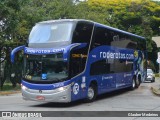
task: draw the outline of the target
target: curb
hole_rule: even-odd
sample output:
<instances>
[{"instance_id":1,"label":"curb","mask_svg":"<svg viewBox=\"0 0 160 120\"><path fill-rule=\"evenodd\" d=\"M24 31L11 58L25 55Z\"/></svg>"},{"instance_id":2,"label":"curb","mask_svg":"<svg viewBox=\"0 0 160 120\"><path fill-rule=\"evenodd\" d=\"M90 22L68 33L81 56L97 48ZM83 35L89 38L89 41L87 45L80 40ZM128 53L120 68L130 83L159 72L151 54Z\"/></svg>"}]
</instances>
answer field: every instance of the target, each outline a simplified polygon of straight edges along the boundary
<instances>
[{"instance_id":1,"label":"curb","mask_svg":"<svg viewBox=\"0 0 160 120\"><path fill-rule=\"evenodd\" d=\"M0 96L7 96L12 94L21 93L21 91L3 91L1 92L0 90Z\"/></svg>"},{"instance_id":2,"label":"curb","mask_svg":"<svg viewBox=\"0 0 160 120\"><path fill-rule=\"evenodd\" d=\"M158 89L151 87L151 90L154 95L159 96L160 96L160 89Z\"/></svg>"}]
</instances>

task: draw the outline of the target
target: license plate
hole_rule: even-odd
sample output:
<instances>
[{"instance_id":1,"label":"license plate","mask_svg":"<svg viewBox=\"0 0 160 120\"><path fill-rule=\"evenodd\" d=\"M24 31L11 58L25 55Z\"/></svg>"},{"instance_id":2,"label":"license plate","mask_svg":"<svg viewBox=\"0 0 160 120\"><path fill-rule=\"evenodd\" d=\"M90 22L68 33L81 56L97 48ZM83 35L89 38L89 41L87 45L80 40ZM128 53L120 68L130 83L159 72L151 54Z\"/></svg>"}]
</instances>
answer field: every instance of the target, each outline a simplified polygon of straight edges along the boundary
<instances>
[{"instance_id":1,"label":"license plate","mask_svg":"<svg viewBox=\"0 0 160 120\"><path fill-rule=\"evenodd\" d=\"M36 99L39 100L45 100L45 97L43 96L37 96Z\"/></svg>"}]
</instances>

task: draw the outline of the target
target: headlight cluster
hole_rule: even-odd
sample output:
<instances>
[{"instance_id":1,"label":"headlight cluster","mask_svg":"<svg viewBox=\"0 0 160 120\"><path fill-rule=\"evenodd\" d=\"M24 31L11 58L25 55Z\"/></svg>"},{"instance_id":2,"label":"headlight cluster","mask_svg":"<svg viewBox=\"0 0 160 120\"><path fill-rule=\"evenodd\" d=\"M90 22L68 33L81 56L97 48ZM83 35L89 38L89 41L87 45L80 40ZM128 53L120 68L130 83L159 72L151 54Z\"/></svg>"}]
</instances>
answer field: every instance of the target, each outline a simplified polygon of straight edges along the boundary
<instances>
[{"instance_id":1,"label":"headlight cluster","mask_svg":"<svg viewBox=\"0 0 160 120\"><path fill-rule=\"evenodd\" d=\"M24 90L29 89L27 87L21 84L21 88Z\"/></svg>"},{"instance_id":2,"label":"headlight cluster","mask_svg":"<svg viewBox=\"0 0 160 120\"><path fill-rule=\"evenodd\" d=\"M57 88L56 91L57 92L61 92L66 90L71 86L69 85L66 86Z\"/></svg>"},{"instance_id":3,"label":"headlight cluster","mask_svg":"<svg viewBox=\"0 0 160 120\"><path fill-rule=\"evenodd\" d=\"M62 87L60 87L51 91L55 92L53 93L60 92L64 91L68 89L70 89L68 88L72 85L69 84L69 85ZM24 90L25 90L29 89L25 86L21 84L21 88Z\"/></svg>"}]
</instances>

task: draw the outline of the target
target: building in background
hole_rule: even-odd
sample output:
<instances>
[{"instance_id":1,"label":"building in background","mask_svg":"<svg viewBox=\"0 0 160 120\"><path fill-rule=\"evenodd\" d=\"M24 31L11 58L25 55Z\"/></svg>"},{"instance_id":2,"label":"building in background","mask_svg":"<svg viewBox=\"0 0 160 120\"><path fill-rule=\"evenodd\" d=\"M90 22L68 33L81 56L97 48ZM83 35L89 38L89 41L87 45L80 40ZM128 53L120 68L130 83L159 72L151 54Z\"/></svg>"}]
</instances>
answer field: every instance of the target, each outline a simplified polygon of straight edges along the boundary
<instances>
[{"instance_id":1,"label":"building in background","mask_svg":"<svg viewBox=\"0 0 160 120\"><path fill-rule=\"evenodd\" d=\"M152 39L157 45L157 47L160 47L160 36L156 36L158 37L152 37Z\"/></svg>"}]
</instances>

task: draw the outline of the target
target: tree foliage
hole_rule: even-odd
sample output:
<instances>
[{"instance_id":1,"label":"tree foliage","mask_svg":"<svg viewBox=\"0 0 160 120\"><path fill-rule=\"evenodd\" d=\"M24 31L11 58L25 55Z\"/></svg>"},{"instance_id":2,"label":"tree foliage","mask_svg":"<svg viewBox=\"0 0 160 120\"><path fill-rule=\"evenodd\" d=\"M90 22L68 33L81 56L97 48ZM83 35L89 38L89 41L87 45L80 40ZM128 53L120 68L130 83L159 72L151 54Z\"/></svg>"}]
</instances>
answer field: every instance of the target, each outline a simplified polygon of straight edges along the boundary
<instances>
[{"instance_id":1,"label":"tree foliage","mask_svg":"<svg viewBox=\"0 0 160 120\"><path fill-rule=\"evenodd\" d=\"M17 38L17 35L15 30L19 23L19 12L21 9L22 4L23 6L24 1L18 0L13 0L15 1L9 0L1 0L0 5L0 42L8 42L12 41L12 40ZM11 41L8 41L9 40Z\"/></svg>"},{"instance_id":2,"label":"tree foliage","mask_svg":"<svg viewBox=\"0 0 160 120\"><path fill-rule=\"evenodd\" d=\"M152 50L151 41L151 37L154 35L158 35L160 23L160 9L159 11L160 6L158 3L148 0L89 0L88 3L89 7L93 10L97 11L102 14L106 16L106 21L108 21L109 25L112 26L116 27L123 30L146 37L147 39L148 50L150 51Z\"/></svg>"},{"instance_id":3,"label":"tree foliage","mask_svg":"<svg viewBox=\"0 0 160 120\"><path fill-rule=\"evenodd\" d=\"M14 0L1 0L0 7L0 29L1 31L0 36L0 40L4 42L19 42L24 43L27 39L30 30L35 23L40 21L54 19L72 18L87 19L91 20L114 27L146 37L148 41L148 49L152 51L151 38L154 35L158 35L160 23L160 2L154 2L150 0L90 0L83 2L78 2L77 4L71 0Z\"/></svg>"}]
</instances>

